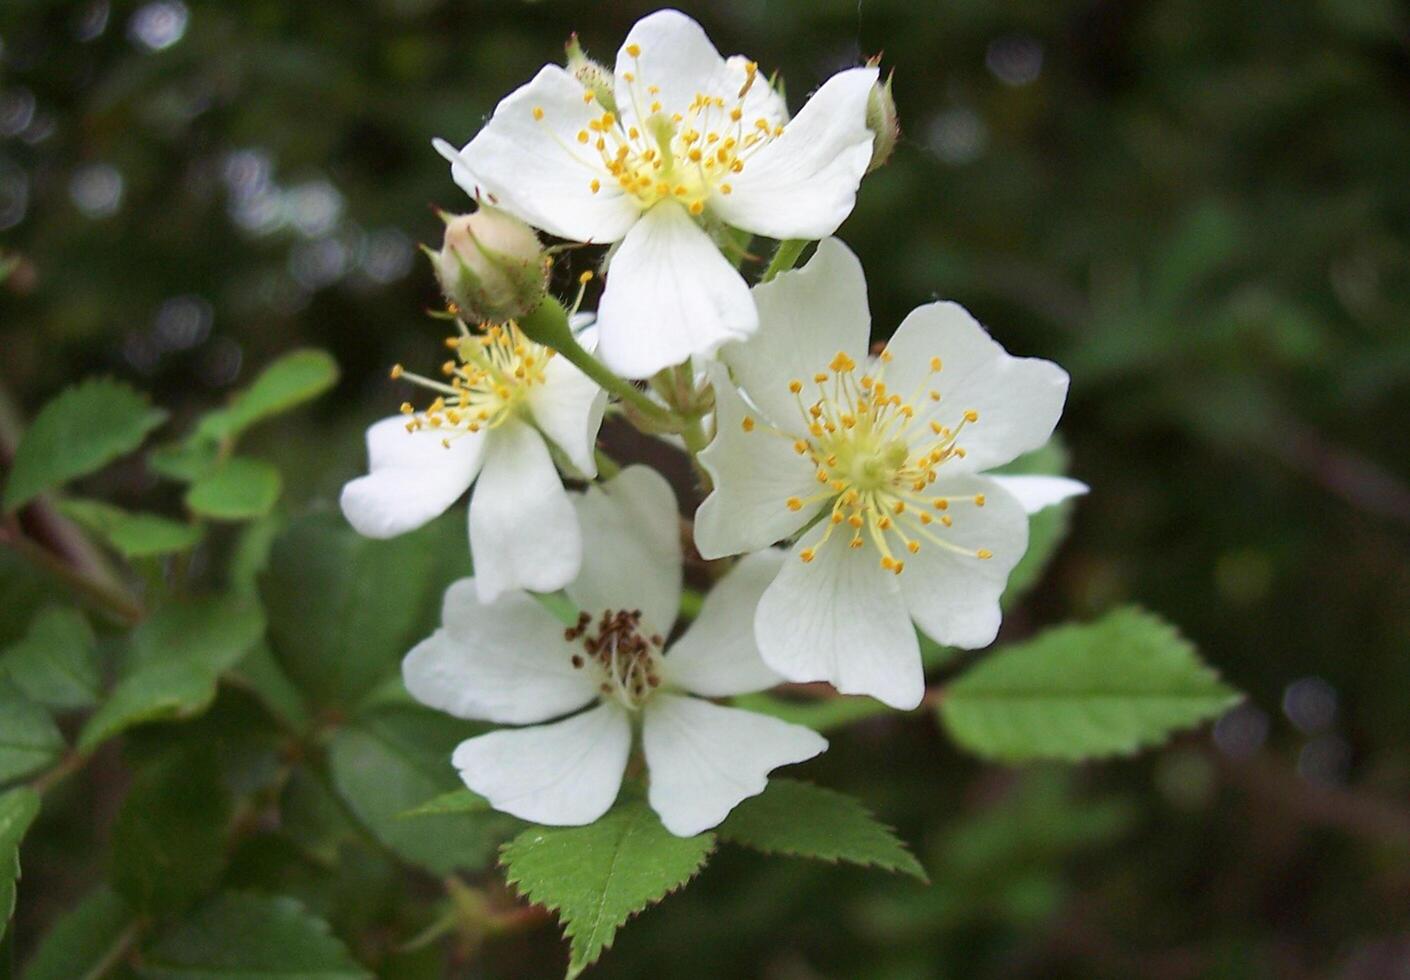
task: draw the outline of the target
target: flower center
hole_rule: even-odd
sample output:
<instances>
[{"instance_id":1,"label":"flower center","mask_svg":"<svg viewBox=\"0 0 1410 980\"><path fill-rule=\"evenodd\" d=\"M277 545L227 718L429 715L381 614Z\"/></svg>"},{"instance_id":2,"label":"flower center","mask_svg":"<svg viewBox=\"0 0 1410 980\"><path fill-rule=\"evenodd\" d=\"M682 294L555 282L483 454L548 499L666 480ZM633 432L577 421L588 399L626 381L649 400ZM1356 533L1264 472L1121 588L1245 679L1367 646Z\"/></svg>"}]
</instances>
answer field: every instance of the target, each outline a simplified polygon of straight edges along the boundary
<instances>
[{"instance_id":1,"label":"flower center","mask_svg":"<svg viewBox=\"0 0 1410 980\"><path fill-rule=\"evenodd\" d=\"M761 116L745 119L745 99L758 78L757 63L746 62L744 83L733 98L697 92L688 106L663 108L660 87L640 79L638 70L624 72L635 123L624 124L615 111L605 111L576 133L576 144L564 147L587 167L614 181L645 210L665 198L680 201L692 215L700 215L713 193L731 194L731 177L742 172L750 156L784 132L784 125ZM634 69L639 69L640 46L628 46ZM588 180L591 191L598 194L605 184L599 176ZM533 119L542 122L546 116L542 107L532 108ZM591 103L597 98L591 90L584 90L584 102ZM597 159L583 155L595 152Z\"/></svg>"},{"instance_id":2,"label":"flower center","mask_svg":"<svg viewBox=\"0 0 1410 980\"><path fill-rule=\"evenodd\" d=\"M857 374L855 361L842 351L807 384L798 378L789 382L807 435L797 438L775 429L777 434L793 440L793 450L814 463L819 490L806 497L790 497L785 506L794 511L822 504L827 521L821 540L800 552L800 559L809 563L836 533L856 550L870 542L879 552L881 567L900 575L905 563L895 553L918 554L923 543L982 560L993 556L988 549L970 550L945 539L943 532L955 525L954 505L985 506L983 494L959 497L938 495L929 490L945 461L966 455L958 441L962 430L980 420L975 410L965 410L952 428L930 417L929 409L942 400L931 379L943 369L940 357L932 358L926 379L908 398L888 389L884 374L892 355L883 349L871 373ZM752 416L742 420L745 433L756 428Z\"/></svg>"},{"instance_id":3,"label":"flower center","mask_svg":"<svg viewBox=\"0 0 1410 980\"><path fill-rule=\"evenodd\" d=\"M482 325L483 333L473 333L459 320L460 335L446 338L446 345L456 355L442 364L441 372L450 382L438 381L405 371L399 364L390 371L393 379L403 378L437 393L437 398L423 411L417 412L410 403L403 403L401 410L408 418L406 430L432 429L445 431L444 445L459 434L493 428L501 424L519 409L529 388L545 382L547 362L556 354L553 350L528 340L514 323Z\"/></svg>"},{"instance_id":4,"label":"flower center","mask_svg":"<svg viewBox=\"0 0 1410 980\"><path fill-rule=\"evenodd\" d=\"M659 658L665 639L657 633L648 637L641 634L641 610L606 610L595 624L590 613L582 612L575 626L565 630L565 639L570 642L581 642L582 650L571 655L573 668L598 670L602 678L598 687L602 696L614 698L628 710L637 710L661 684Z\"/></svg>"}]
</instances>

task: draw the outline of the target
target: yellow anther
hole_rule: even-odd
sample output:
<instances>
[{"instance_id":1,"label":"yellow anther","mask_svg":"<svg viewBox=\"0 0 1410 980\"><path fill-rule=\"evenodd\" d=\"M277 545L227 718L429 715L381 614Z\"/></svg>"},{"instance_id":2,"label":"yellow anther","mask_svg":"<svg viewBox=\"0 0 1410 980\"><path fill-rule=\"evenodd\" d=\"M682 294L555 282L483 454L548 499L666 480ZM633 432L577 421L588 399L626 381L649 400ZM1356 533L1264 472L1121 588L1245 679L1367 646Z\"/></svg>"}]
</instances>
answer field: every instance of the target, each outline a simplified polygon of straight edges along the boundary
<instances>
[{"instance_id":1,"label":"yellow anther","mask_svg":"<svg viewBox=\"0 0 1410 980\"><path fill-rule=\"evenodd\" d=\"M953 524L953 519L948 515L942 515L940 519L942 524L947 528L951 527Z\"/></svg>"},{"instance_id":2,"label":"yellow anther","mask_svg":"<svg viewBox=\"0 0 1410 980\"><path fill-rule=\"evenodd\" d=\"M979 549L976 553L976 557L982 560L986 560L993 557L993 553L987 549Z\"/></svg>"},{"instance_id":3,"label":"yellow anther","mask_svg":"<svg viewBox=\"0 0 1410 980\"><path fill-rule=\"evenodd\" d=\"M830 375L820 372L814 375L813 379L815 383L820 384L825 383L828 379Z\"/></svg>"},{"instance_id":4,"label":"yellow anther","mask_svg":"<svg viewBox=\"0 0 1410 980\"><path fill-rule=\"evenodd\" d=\"M949 506L947 498L935 498L933 501L933 506L939 510L946 510Z\"/></svg>"},{"instance_id":5,"label":"yellow anther","mask_svg":"<svg viewBox=\"0 0 1410 980\"><path fill-rule=\"evenodd\" d=\"M396 380L402 377L404 370L403 366L400 364L394 364L389 371L389 376L392 380Z\"/></svg>"},{"instance_id":6,"label":"yellow anther","mask_svg":"<svg viewBox=\"0 0 1410 980\"><path fill-rule=\"evenodd\" d=\"M639 45L635 43L627 45L626 50L629 56L635 58L641 54L641 49Z\"/></svg>"},{"instance_id":7,"label":"yellow anther","mask_svg":"<svg viewBox=\"0 0 1410 980\"><path fill-rule=\"evenodd\" d=\"M910 553L915 554L920 550L920 541L912 540L906 544L907 549Z\"/></svg>"},{"instance_id":8,"label":"yellow anther","mask_svg":"<svg viewBox=\"0 0 1410 980\"><path fill-rule=\"evenodd\" d=\"M973 499L974 504L979 507L984 507L986 500L985 494L976 494Z\"/></svg>"},{"instance_id":9,"label":"yellow anther","mask_svg":"<svg viewBox=\"0 0 1410 980\"><path fill-rule=\"evenodd\" d=\"M893 360L893 356L889 350L890 349L883 349L879 355L879 359L884 363L889 363Z\"/></svg>"},{"instance_id":10,"label":"yellow anther","mask_svg":"<svg viewBox=\"0 0 1410 980\"><path fill-rule=\"evenodd\" d=\"M698 216L703 213L704 207L704 202L697 200L690 204L688 209L691 214L695 216Z\"/></svg>"},{"instance_id":11,"label":"yellow anther","mask_svg":"<svg viewBox=\"0 0 1410 980\"><path fill-rule=\"evenodd\" d=\"M882 516L877 521L877 526L882 530L889 530L893 525L891 518L887 516Z\"/></svg>"},{"instance_id":12,"label":"yellow anther","mask_svg":"<svg viewBox=\"0 0 1410 980\"><path fill-rule=\"evenodd\" d=\"M977 422L979 417L977 412L971 409L964 412L963 418L967 422L972 423Z\"/></svg>"},{"instance_id":13,"label":"yellow anther","mask_svg":"<svg viewBox=\"0 0 1410 980\"><path fill-rule=\"evenodd\" d=\"M755 420L750 416L746 416L742 419L741 426L744 432L752 432L755 427Z\"/></svg>"},{"instance_id":14,"label":"yellow anther","mask_svg":"<svg viewBox=\"0 0 1410 980\"><path fill-rule=\"evenodd\" d=\"M788 509L795 512L801 510L804 501L797 497L790 497L786 502Z\"/></svg>"},{"instance_id":15,"label":"yellow anther","mask_svg":"<svg viewBox=\"0 0 1410 980\"><path fill-rule=\"evenodd\" d=\"M452 360L446 360L440 367L441 373L445 376L450 376L454 374L456 369L456 362Z\"/></svg>"},{"instance_id":16,"label":"yellow anther","mask_svg":"<svg viewBox=\"0 0 1410 980\"><path fill-rule=\"evenodd\" d=\"M855 361L848 355L840 350L829 365L830 369L835 372L842 373L849 372L855 368Z\"/></svg>"},{"instance_id":17,"label":"yellow anther","mask_svg":"<svg viewBox=\"0 0 1410 980\"><path fill-rule=\"evenodd\" d=\"M580 130L577 135L578 142L585 145L589 139L589 133L585 130Z\"/></svg>"},{"instance_id":18,"label":"yellow anther","mask_svg":"<svg viewBox=\"0 0 1410 980\"><path fill-rule=\"evenodd\" d=\"M930 359L929 365L931 372L939 372L942 368L942 361L940 357L935 356Z\"/></svg>"},{"instance_id":19,"label":"yellow anther","mask_svg":"<svg viewBox=\"0 0 1410 980\"><path fill-rule=\"evenodd\" d=\"M725 195L732 193L732 186L728 183L724 183L720 185L720 192Z\"/></svg>"},{"instance_id":20,"label":"yellow anther","mask_svg":"<svg viewBox=\"0 0 1410 980\"><path fill-rule=\"evenodd\" d=\"M853 537L849 543L849 547L854 550L862 548L864 543L860 537Z\"/></svg>"},{"instance_id":21,"label":"yellow anther","mask_svg":"<svg viewBox=\"0 0 1410 980\"><path fill-rule=\"evenodd\" d=\"M595 194L599 192L601 188L601 183L599 179L593 178L590 182L590 191Z\"/></svg>"},{"instance_id":22,"label":"yellow anther","mask_svg":"<svg viewBox=\"0 0 1410 980\"><path fill-rule=\"evenodd\" d=\"M813 561L815 554L815 549L810 547L802 550L799 554L800 559L805 563Z\"/></svg>"},{"instance_id":23,"label":"yellow anther","mask_svg":"<svg viewBox=\"0 0 1410 980\"><path fill-rule=\"evenodd\" d=\"M808 448L807 443L801 439L794 442L794 449L797 454L801 455L806 453Z\"/></svg>"},{"instance_id":24,"label":"yellow anther","mask_svg":"<svg viewBox=\"0 0 1410 980\"><path fill-rule=\"evenodd\" d=\"M536 121L544 119L544 110L540 107L535 106L532 110L532 116Z\"/></svg>"},{"instance_id":25,"label":"yellow anther","mask_svg":"<svg viewBox=\"0 0 1410 980\"><path fill-rule=\"evenodd\" d=\"M400 410L402 414L410 415L414 413L414 408L412 404L408 402L403 402L400 407Z\"/></svg>"},{"instance_id":26,"label":"yellow anther","mask_svg":"<svg viewBox=\"0 0 1410 980\"><path fill-rule=\"evenodd\" d=\"M848 519L849 525L854 528L861 528L864 522L862 517L858 514L853 514Z\"/></svg>"},{"instance_id":27,"label":"yellow anther","mask_svg":"<svg viewBox=\"0 0 1410 980\"><path fill-rule=\"evenodd\" d=\"M797 394L801 392L803 386L801 381L797 380L792 380L789 384L789 389L791 393Z\"/></svg>"},{"instance_id":28,"label":"yellow anther","mask_svg":"<svg viewBox=\"0 0 1410 980\"><path fill-rule=\"evenodd\" d=\"M578 278L579 283L584 285L591 281L594 277L594 272L590 270L586 270L580 274Z\"/></svg>"}]
</instances>

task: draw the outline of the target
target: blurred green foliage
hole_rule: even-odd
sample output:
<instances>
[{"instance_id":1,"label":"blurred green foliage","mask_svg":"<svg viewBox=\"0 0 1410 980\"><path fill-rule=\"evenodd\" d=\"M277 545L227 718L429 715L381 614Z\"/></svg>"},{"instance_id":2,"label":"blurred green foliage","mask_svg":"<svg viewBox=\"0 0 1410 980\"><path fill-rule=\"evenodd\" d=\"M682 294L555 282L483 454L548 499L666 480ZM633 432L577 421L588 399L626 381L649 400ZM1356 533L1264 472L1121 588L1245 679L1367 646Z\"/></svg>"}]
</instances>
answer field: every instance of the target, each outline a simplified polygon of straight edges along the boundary
<instances>
[{"instance_id":1,"label":"blurred green foliage","mask_svg":"<svg viewBox=\"0 0 1410 980\"><path fill-rule=\"evenodd\" d=\"M809 774L862 797L915 846L934 884L723 851L693 886L621 932L602 976L1392 976L1410 954L1410 754L1404 734L1410 628L1410 14L1393 0L953 2L736 0L691 8L720 46L782 71L794 105L828 73L878 51L893 68L904 139L890 165L869 178L842 233L867 267L877 336L932 295L961 300L1013 351L1055 358L1074 375L1064 433L1073 473L1091 484L1053 569L1007 620L1006 637L1134 600L1172 620L1250 701L1206 736L1133 761L1075 770L988 770L948 749L931 715L877 717L853 724ZM277 430L255 429L243 447L285 474L280 517L324 504L362 465L361 430L400 401L384 370L392 361L434 363L440 329L418 314L437 294L412 245L439 235L432 207L465 205L429 139L461 140L574 31L604 61L646 4L443 0L133 2L6 0L0 19L0 435L14 431L66 383L105 372L154 393L180 433L278 356L308 344L331 350L343 374L334 394ZM325 670L339 635L362 639L376 663L390 663L434 618L418 574L379 584L367 548L452 574L464 527L373 546L318 515L301 518L266 560L277 522L202 545L236 558L229 587L263 586L275 651L309 689L363 702L332 748L331 779L279 754L269 718L302 729L324 704L304 705L263 646L240 662L242 683L193 724L180 754L139 730L123 752L155 760L129 791L114 750L95 760L93 781L59 786L25 847L25 897L6 943L24 963L50 922L77 906L120 942L128 910L88 860L110 836L141 844L154 824L187 829L192 852L205 852L203 809L279 797L282 825L260 826L261 805L233 815L238 861L203 853L173 879L153 863L111 869L157 909L224 877L240 915L296 938L318 933L303 910L258 895L294 894L386 977L554 975L564 958L546 918L444 947L403 942L425 923L404 905L393 850L428 864L394 814L454 785L424 755L453 741L441 718L380 698L371 676ZM0 636L12 681L31 616L50 594L0 549ZM79 486L124 507L181 512L183 489L128 461ZM305 558L307 571L386 604L304 608L279 548ZM399 753L406 769L351 814L328 787L360 777L358 759ZM210 674L183 667L161 709L178 715L211 698ZM86 950L48 943L31 976L70 976ZM565 288L590 258L569 255L558 270ZM183 933L155 947L179 970ZM72 654L86 664L93 642L79 627ZM120 661L103 637L97 651L110 675ZM353 970L335 947L320 966Z\"/></svg>"}]
</instances>

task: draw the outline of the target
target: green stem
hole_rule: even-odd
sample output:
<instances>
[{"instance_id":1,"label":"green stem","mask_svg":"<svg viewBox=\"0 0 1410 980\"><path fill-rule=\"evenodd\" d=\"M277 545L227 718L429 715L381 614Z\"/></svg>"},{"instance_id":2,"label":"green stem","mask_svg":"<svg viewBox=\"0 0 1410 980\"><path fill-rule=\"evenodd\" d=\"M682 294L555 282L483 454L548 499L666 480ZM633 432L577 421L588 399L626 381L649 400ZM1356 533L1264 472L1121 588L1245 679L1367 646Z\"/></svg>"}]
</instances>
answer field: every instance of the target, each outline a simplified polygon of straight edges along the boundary
<instances>
[{"instance_id":1,"label":"green stem","mask_svg":"<svg viewBox=\"0 0 1410 980\"><path fill-rule=\"evenodd\" d=\"M93 605L108 613L128 625L134 625L143 619L144 612L137 600L124 590L92 578L70 565L57 555L15 530L0 531L0 542L9 546L30 562L48 571Z\"/></svg>"},{"instance_id":2,"label":"green stem","mask_svg":"<svg viewBox=\"0 0 1410 980\"><path fill-rule=\"evenodd\" d=\"M780 241L760 281L764 283L770 282L780 273L792 269L805 248L809 244L808 240L789 239Z\"/></svg>"},{"instance_id":3,"label":"green stem","mask_svg":"<svg viewBox=\"0 0 1410 980\"><path fill-rule=\"evenodd\" d=\"M622 471L620 465L602 450L596 450L595 454L598 470L599 480L610 480Z\"/></svg>"},{"instance_id":4,"label":"green stem","mask_svg":"<svg viewBox=\"0 0 1410 980\"><path fill-rule=\"evenodd\" d=\"M554 297L547 297L537 308L516 321L523 333L535 342L549 346L565 357L598 385L628 403L643 416L655 422L670 426L678 421L675 415L649 399L646 394L631 383L617 376L578 343L569 326L566 311Z\"/></svg>"}]
</instances>

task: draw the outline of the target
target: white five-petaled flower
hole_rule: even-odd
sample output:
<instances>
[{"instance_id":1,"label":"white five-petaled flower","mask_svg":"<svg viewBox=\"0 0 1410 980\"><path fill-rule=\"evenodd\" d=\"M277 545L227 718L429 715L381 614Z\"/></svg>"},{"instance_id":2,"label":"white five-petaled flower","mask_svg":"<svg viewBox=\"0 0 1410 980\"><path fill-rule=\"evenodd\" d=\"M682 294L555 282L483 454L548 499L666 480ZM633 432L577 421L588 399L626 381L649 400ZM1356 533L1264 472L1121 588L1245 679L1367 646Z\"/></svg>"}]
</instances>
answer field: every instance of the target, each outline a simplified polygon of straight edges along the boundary
<instances>
[{"instance_id":1,"label":"white five-petaled flower","mask_svg":"<svg viewBox=\"0 0 1410 980\"><path fill-rule=\"evenodd\" d=\"M394 367L393 374L434 390L437 398L421 413L404 403L402 415L381 420L367 430L370 474L347 483L340 499L345 516L360 533L375 538L392 537L414 529L442 513L474 483L469 515L469 537L480 597L486 602L511 589L558 590L577 574L583 549L578 521L544 438L551 440L584 475L596 474L595 441L606 404L606 394L566 359L524 337L512 323L472 333L462 325L460 334L446 339L455 356L442 367L446 382L416 376ZM585 328L581 339L592 345L592 327Z\"/></svg>"},{"instance_id":2,"label":"white five-petaled flower","mask_svg":"<svg viewBox=\"0 0 1410 980\"><path fill-rule=\"evenodd\" d=\"M436 142L463 189L558 237L584 242L615 243L599 312L602 359L620 375L640 379L753 333L758 321L747 284L716 246L705 227L723 224L768 237L813 239L832 234L853 208L857 188L871 158L873 137L866 124L867 99L878 74L875 68L846 69L829 79L792 121L784 100L744 57L722 58L698 23L676 10L662 10L635 24L616 58L611 107L563 68L550 64L499 104L487 125L461 150Z\"/></svg>"},{"instance_id":3,"label":"white five-petaled flower","mask_svg":"<svg viewBox=\"0 0 1410 980\"><path fill-rule=\"evenodd\" d=\"M1086 490L1076 481L1054 477L1001 477L983 473L1047 442L1060 416L1068 385L1067 373L1047 360L1011 357L961 306L944 302L927 304L910 313L877 358L868 357L870 319L863 273L854 255L836 239L826 239L806 267L754 288L762 324L755 337L720 352L744 395L737 392L723 365L712 365L719 433L701 457L716 486L697 513L696 544L707 559L750 551L799 534L790 560L762 597L754 623L764 662L791 681L830 681L841 692L868 694L897 708L915 708L925 689L915 625L941 644L976 649L993 641L1000 622L999 601L1007 576L1027 548L1028 513Z\"/></svg>"},{"instance_id":4,"label":"white five-petaled flower","mask_svg":"<svg viewBox=\"0 0 1410 980\"><path fill-rule=\"evenodd\" d=\"M582 573L566 590L581 611L577 625L568 629L525 592L513 592L492 603L483 603L470 579L453 584L445 595L442 628L410 652L402 665L407 688L417 700L460 717L528 727L505 729L466 740L451 758L469 788L486 797L495 808L538 823L564 825L590 824L608 810L618 794L638 724L649 778L648 800L670 832L684 837L715 827L740 801L763 791L771 769L815 757L827 747L825 739L805 727L703 700L762 690L780 681L759 658L752 631L754 608L785 556L774 550L743 559L710 592L694 625L668 649L663 638L677 617L682 579L678 518L673 491L660 475L645 467L629 467L611 481L576 498L585 542Z\"/></svg>"}]
</instances>

